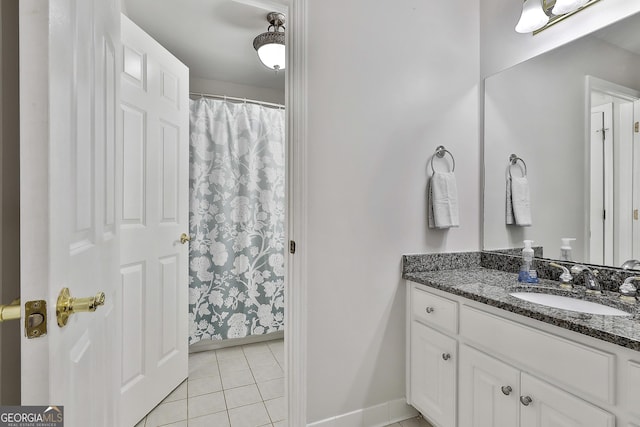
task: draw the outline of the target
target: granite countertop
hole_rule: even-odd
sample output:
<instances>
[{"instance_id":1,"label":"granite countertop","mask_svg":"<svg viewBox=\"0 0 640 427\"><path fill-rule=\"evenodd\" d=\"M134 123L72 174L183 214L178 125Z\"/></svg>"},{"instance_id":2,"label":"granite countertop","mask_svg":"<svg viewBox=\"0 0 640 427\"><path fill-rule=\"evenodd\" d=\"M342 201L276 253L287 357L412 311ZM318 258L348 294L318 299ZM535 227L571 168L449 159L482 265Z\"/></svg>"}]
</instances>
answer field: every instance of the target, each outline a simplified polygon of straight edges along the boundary
<instances>
[{"instance_id":1,"label":"granite countertop","mask_svg":"<svg viewBox=\"0 0 640 427\"><path fill-rule=\"evenodd\" d=\"M526 284L517 282L517 274L476 266L447 270L413 272L405 272L402 278L421 284L531 318L638 351L640 351L640 303L628 303L621 300L618 293L605 291L600 296L586 294L584 286L577 286L572 290L561 289L557 281L541 279L539 284ZM525 301L508 294L519 291L532 292L543 292L574 297L611 306L630 313L630 316L612 316L583 313L554 308Z\"/></svg>"}]
</instances>

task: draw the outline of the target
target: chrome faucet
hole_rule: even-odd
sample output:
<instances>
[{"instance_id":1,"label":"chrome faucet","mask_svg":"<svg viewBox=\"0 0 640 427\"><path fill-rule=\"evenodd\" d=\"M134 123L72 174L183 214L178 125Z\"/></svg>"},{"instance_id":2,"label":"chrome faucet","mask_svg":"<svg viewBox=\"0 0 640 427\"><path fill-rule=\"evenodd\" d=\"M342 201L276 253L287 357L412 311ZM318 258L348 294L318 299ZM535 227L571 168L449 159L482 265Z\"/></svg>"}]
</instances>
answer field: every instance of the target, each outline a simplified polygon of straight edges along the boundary
<instances>
[{"instance_id":1,"label":"chrome faucet","mask_svg":"<svg viewBox=\"0 0 640 427\"><path fill-rule=\"evenodd\" d=\"M549 265L558 268L562 270L562 272L560 276L559 277L561 283L560 286L562 288L569 289L573 288L571 281L573 278L571 274L567 268L559 264L550 261Z\"/></svg>"},{"instance_id":2,"label":"chrome faucet","mask_svg":"<svg viewBox=\"0 0 640 427\"><path fill-rule=\"evenodd\" d=\"M628 260L622 264L621 268L626 270L633 269L631 270L636 270L640 269L640 262L639 260L631 259L632 260Z\"/></svg>"},{"instance_id":3,"label":"chrome faucet","mask_svg":"<svg viewBox=\"0 0 640 427\"><path fill-rule=\"evenodd\" d=\"M640 277L636 276L632 276L625 279L624 283L619 287L619 291L621 295L621 298L631 300L633 298L634 302L637 295L637 287L632 283L636 281L640 281Z\"/></svg>"},{"instance_id":4,"label":"chrome faucet","mask_svg":"<svg viewBox=\"0 0 640 427\"><path fill-rule=\"evenodd\" d=\"M571 267L571 272L575 275L583 273L585 277L584 281L587 293L598 294L602 294L602 287L596 278L598 272L597 270L593 270L583 265L575 265Z\"/></svg>"}]
</instances>

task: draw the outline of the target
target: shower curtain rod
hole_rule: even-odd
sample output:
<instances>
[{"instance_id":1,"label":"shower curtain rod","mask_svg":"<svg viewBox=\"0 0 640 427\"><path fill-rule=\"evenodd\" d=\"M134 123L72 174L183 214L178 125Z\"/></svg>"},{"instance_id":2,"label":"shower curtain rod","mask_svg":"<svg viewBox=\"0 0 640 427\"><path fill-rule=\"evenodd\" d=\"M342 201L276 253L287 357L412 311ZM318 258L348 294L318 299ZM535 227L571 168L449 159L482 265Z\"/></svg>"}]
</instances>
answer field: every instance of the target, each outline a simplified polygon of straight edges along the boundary
<instances>
[{"instance_id":1,"label":"shower curtain rod","mask_svg":"<svg viewBox=\"0 0 640 427\"><path fill-rule=\"evenodd\" d=\"M284 105L280 104L266 102L244 98L232 97L223 95L209 94L197 92L190 92L189 95L192 96L197 96L211 98L217 98L226 100L235 101L260 105L279 108L284 109L285 107Z\"/></svg>"}]
</instances>

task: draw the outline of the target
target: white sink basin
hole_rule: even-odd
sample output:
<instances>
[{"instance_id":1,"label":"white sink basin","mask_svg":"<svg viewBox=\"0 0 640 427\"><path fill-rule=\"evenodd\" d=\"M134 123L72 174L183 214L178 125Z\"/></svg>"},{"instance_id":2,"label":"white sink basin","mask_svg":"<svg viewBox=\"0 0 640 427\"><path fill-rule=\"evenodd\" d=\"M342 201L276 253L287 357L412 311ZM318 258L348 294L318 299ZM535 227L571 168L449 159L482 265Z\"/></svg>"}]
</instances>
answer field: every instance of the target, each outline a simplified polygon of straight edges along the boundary
<instances>
[{"instance_id":1,"label":"white sink basin","mask_svg":"<svg viewBox=\"0 0 640 427\"><path fill-rule=\"evenodd\" d=\"M600 304L574 298L550 294L529 292L514 292L509 295L530 302L547 306L566 310L593 314L615 316L630 316L631 314L615 308Z\"/></svg>"}]
</instances>

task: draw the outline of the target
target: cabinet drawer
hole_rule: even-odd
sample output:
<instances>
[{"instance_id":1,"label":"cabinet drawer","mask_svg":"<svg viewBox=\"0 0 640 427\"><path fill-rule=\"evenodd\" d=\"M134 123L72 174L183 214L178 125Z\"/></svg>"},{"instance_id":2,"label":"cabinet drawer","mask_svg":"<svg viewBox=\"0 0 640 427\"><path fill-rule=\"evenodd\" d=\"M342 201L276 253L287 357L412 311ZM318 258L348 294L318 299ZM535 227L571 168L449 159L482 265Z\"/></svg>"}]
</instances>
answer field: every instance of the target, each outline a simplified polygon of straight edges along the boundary
<instances>
[{"instance_id":1,"label":"cabinet drawer","mask_svg":"<svg viewBox=\"0 0 640 427\"><path fill-rule=\"evenodd\" d=\"M418 287L412 287L412 311L414 319L419 320L425 323L436 326L452 333L457 333L457 302L443 298L417 288Z\"/></svg>"},{"instance_id":2,"label":"cabinet drawer","mask_svg":"<svg viewBox=\"0 0 640 427\"><path fill-rule=\"evenodd\" d=\"M577 392L582 396L589 396L603 402L614 404L614 368L615 356L597 349L540 331L530 327L463 305L460 314L460 335L477 343L497 355L504 355L525 370L531 369L551 379L563 388Z\"/></svg>"}]
</instances>

